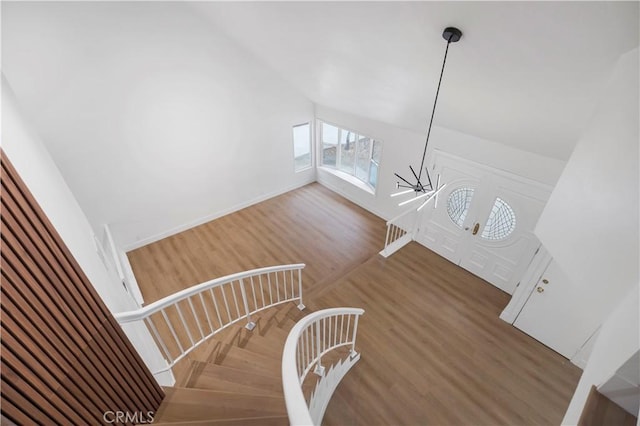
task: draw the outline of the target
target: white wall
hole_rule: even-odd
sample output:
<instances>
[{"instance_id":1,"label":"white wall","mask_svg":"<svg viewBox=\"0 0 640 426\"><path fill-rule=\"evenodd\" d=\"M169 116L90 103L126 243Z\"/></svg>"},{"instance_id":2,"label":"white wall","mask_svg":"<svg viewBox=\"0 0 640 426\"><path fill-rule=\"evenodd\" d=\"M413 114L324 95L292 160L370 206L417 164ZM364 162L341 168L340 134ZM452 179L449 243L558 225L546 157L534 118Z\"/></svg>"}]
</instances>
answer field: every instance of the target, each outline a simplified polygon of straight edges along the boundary
<instances>
[{"instance_id":1,"label":"white wall","mask_svg":"<svg viewBox=\"0 0 640 426\"><path fill-rule=\"evenodd\" d=\"M573 425L577 424L592 385L600 386L617 372L620 367L636 354L640 346L640 329L638 325L640 314L639 307L640 301L639 286L635 285L623 298L621 302L604 323L599 333L598 337L566 413L562 425Z\"/></svg>"},{"instance_id":2,"label":"white wall","mask_svg":"<svg viewBox=\"0 0 640 426\"><path fill-rule=\"evenodd\" d=\"M74 3L21 3L3 4L3 64L7 78L30 119L37 128L94 229L109 223L118 245L131 248L315 180L314 170L294 174L292 126L313 119L313 104L289 86L278 75L204 19L185 2L78 2Z\"/></svg>"},{"instance_id":3,"label":"white wall","mask_svg":"<svg viewBox=\"0 0 640 426\"><path fill-rule=\"evenodd\" d=\"M600 104L578 143L539 221L535 232L555 260L583 292L585 303L571 305L570 309L584 309L586 315L603 321L607 318L605 325L615 323L619 333L628 333L629 340L623 345L613 344L603 325L584 372L595 371L611 373L629 356L624 346L629 343L638 350L638 299L637 288L629 293L638 284L639 234L638 198L639 184L638 166L639 162L638 48L622 56L617 63ZM577 390L566 418L566 423L571 424L575 419L575 414L582 407L587 380L592 381L602 377L598 376L583 380ZM635 309L635 314L609 314L622 299L627 304L635 304L624 309Z\"/></svg>"},{"instance_id":4,"label":"white wall","mask_svg":"<svg viewBox=\"0 0 640 426\"><path fill-rule=\"evenodd\" d=\"M24 120L14 96L3 75L2 80L2 148L33 195L108 308L114 313L135 309L137 305L124 289L113 270L106 267L97 252L92 229L85 215L38 135L31 125ZM163 367L165 364L146 328L133 326L129 328L128 336L147 364L151 369Z\"/></svg>"},{"instance_id":5,"label":"white wall","mask_svg":"<svg viewBox=\"0 0 640 426\"><path fill-rule=\"evenodd\" d=\"M596 303L583 307L591 317L600 317L602 321L629 289L638 283L639 235L638 210L639 200L638 147L639 143L638 72L638 48L620 57L600 104L578 143L535 229L536 234L556 261L573 281Z\"/></svg>"},{"instance_id":6,"label":"white wall","mask_svg":"<svg viewBox=\"0 0 640 426\"><path fill-rule=\"evenodd\" d=\"M402 211L394 200L390 198L390 194L396 191L395 186L397 179L394 175L395 171L402 176L411 176L409 164L417 170L420 164L426 136L426 126L424 134L335 110L316 104L316 117L321 120L360 132L383 142L383 147L378 187L375 195L370 194L321 169L317 172L317 181L332 189L365 208L386 219L390 219ZM512 148L501 144L433 125L430 137L426 165L432 157L431 152L436 149L538 181L553 186L562 172L565 162Z\"/></svg>"}]
</instances>

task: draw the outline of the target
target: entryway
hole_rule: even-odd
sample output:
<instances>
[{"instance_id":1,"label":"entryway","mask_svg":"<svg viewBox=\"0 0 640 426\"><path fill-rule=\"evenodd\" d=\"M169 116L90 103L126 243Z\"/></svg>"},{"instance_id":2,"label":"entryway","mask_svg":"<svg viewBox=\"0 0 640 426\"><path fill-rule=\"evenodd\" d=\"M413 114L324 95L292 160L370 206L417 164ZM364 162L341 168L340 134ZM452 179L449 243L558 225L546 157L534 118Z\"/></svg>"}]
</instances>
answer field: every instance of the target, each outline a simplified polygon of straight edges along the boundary
<instances>
[{"instance_id":1,"label":"entryway","mask_svg":"<svg viewBox=\"0 0 640 426\"><path fill-rule=\"evenodd\" d=\"M441 181L448 184L440 193L438 202L424 214L416 237L417 241L456 264L489 282L509 294L513 294L517 284L540 244L532 231L553 189L547 185L440 151L434 151L434 175L441 174Z\"/></svg>"}]
</instances>

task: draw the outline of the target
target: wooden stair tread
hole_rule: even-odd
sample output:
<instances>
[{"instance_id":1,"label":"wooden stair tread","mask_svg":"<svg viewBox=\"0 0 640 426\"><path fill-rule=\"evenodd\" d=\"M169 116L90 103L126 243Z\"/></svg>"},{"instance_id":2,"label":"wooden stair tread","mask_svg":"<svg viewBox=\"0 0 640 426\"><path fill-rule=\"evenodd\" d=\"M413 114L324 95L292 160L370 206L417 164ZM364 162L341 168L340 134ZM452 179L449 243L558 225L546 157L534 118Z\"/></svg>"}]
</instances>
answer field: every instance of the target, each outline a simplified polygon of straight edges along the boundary
<instances>
[{"instance_id":1,"label":"wooden stair tread","mask_svg":"<svg viewBox=\"0 0 640 426\"><path fill-rule=\"evenodd\" d=\"M205 363L199 363L194 367L194 371L190 380L185 387L243 393L242 392L265 395L278 396L282 396L282 386L280 377L258 374L256 372L238 369L215 364Z\"/></svg>"},{"instance_id":2,"label":"wooden stair tread","mask_svg":"<svg viewBox=\"0 0 640 426\"><path fill-rule=\"evenodd\" d=\"M241 348L264 354L276 358L281 358L285 342L286 341L280 339L278 335L277 337L266 335L268 336L262 336L258 333L251 331L245 329L239 333L238 332L237 338L234 342L235 345Z\"/></svg>"},{"instance_id":3,"label":"wooden stair tread","mask_svg":"<svg viewBox=\"0 0 640 426\"><path fill-rule=\"evenodd\" d=\"M210 420L190 421L164 422L158 423L154 421L154 425L163 426L161 425L170 426L236 426L246 425L249 426L289 426L288 416L263 416L261 417L238 418L232 419L220 419Z\"/></svg>"},{"instance_id":4,"label":"wooden stair tread","mask_svg":"<svg viewBox=\"0 0 640 426\"><path fill-rule=\"evenodd\" d=\"M304 311L300 311L295 304L291 303L283 306L276 310L274 315L274 319L279 322L283 322L289 320L295 323L301 319L310 312L306 309Z\"/></svg>"},{"instance_id":5,"label":"wooden stair tread","mask_svg":"<svg viewBox=\"0 0 640 426\"><path fill-rule=\"evenodd\" d=\"M227 346L218 356L213 363L235 368L253 371L263 374L272 375L276 375L280 373L281 369L281 359L267 356L245 349L240 348L233 346Z\"/></svg>"},{"instance_id":6,"label":"wooden stair tread","mask_svg":"<svg viewBox=\"0 0 640 426\"><path fill-rule=\"evenodd\" d=\"M195 426L212 425L257 425L272 426L289 424L282 392L281 373L282 353L290 328L309 311L299 312L295 304L285 304L276 309L264 311L254 317L257 327L250 332L241 324L234 324L199 347L197 355L184 360L183 374L177 387L165 388L166 397L156 415L154 424Z\"/></svg>"},{"instance_id":7,"label":"wooden stair tread","mask_svg":"<svg viewBox=\"0 0 640 426\"><path fill-rule=\"evenodd\" d=\"M274 322L263 322L261 317L260 318L254 331L261 336L270 338L279 339L285 342L290 330L285 330L281 328Z\"/></svg>"},{"instance_id":8,"label":"wooden stair tread","mask_svg":"<svg viewBox=\"0 0 640 426\"><path fill-rule=\"evenodd\" d=\"M283 397L218 391L187 388L166 387L165 389L166 396L159 409L154 421L158 423L167 422L198 421L216 419L231 419L282 416L287 415Z\"/></svg>"}]
</instances>

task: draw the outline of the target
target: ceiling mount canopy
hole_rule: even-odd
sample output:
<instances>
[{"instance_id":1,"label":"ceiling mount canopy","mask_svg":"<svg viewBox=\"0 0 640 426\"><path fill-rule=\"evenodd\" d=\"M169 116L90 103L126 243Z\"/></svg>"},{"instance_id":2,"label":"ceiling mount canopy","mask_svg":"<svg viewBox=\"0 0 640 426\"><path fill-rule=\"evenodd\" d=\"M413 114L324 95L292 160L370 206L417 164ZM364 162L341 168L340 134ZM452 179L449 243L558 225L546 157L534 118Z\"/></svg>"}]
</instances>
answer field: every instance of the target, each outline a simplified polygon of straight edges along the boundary
<instances>
[{"instance_id":1,"label":"ceiling mount canopy","mask_svg":"<svg viewBox=\"0 0 640 426\"><path fill-rule=\"evenodd\" d=\"M397 173L394 173L399 180L396 185L397 189L407 188L390 195L393 197L414 192L415 197L399 203L400 207L401 206L420 199L425 199L423 203L418 207L418 210L422 209L431 199L437 198L438 194L447 184L440 185L440 175L437 176L436 185L434 189L428 169L424 167L428 144L443 76L449 47L450 44L457 42L461 39L462 33L458 28L452 27L448 27L444 29L442 36L447 42L442 67L434 101L434 103L426 137L421 163L417 175L411 164L409 168L415 180L415 184L409 180L404 178ZM423 171L426 173L423 179Z\"/></svg>"}]
</instances>

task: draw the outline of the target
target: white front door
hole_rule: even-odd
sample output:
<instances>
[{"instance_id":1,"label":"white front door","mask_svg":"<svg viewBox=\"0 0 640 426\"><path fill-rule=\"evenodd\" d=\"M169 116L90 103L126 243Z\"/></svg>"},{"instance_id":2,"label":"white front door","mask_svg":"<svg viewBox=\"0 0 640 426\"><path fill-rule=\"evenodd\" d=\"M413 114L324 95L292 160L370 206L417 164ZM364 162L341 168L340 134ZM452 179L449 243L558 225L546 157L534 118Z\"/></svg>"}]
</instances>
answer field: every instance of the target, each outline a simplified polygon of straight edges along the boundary
<instances>
[{"instance_id":1,"label":"white front door","mask_svg":"<svg viewBox=\"0 0 640 426\"><path fill-rule=\"evenodd\" d=\"M524 306L517 316L513 325L537 340L548 346L567 358L571 359L599 325L599 317L593 315L593 310L572 308L577 305L583 306L588 303L589 295L585 295L585 291L570 280L555 262L551 261L549 265L538 279Z\"/></svg>"},{"instance_id":2,"label":"white front door","mask_svg":"<svg viewBox=\"0 0 640 426\"><path fill-rule=\"evenodd\" d=\"M511 295L540 243L532 232L552 189L545 185L444 153L435 152L434 175L440 173L442 182L447 184L446 188L440 193L438 203L424 213L416 240L422 244L508 293Z\"/></svg>"}]
</instances>

